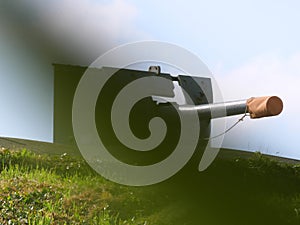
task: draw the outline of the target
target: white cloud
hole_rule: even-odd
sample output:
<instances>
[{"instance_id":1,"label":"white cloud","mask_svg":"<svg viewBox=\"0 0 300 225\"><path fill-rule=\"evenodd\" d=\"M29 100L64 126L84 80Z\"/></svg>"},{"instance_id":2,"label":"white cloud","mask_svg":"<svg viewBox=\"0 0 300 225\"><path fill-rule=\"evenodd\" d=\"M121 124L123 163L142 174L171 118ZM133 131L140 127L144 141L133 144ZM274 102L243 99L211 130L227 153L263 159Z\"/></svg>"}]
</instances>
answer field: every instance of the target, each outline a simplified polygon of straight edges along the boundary
<instances>
[{"instance_id":1,"label":"white cloud","mask_svg":"<svg viewBox=\"0 0 300 225\"><path fill-rule=\"evenodd\" d=\"M125 0L102 1L88 0L75 1L73 0L56 0L50 1L27 0L23 1L19 1L19 5L12 6L19 9L18 14L23 15L23 18L32 18L25 22L26 26L33 28L34 35L42 35L48 41L54 43L55 47L60 49L61 53L67 52L75 57L86 58L97 57L104 52L117 45L131 41L137 40L147 37L144 33L140 32L136 24L138 13L137 7ZM21 14L20 9L23 9Z\"/></svg>"},{"instance_id":2,"label":"white cloud","mask_svg":"<svg viewBox=\"0 0 300 225\"><path fill-rule=\"evenodd\" d=\"M76 3L72 0L61 0L58 5L57 2L46 8L44 12L43 17L46 27L53 31L57 34L61 34L62 38L66 37L90 40L95 43L103 36L114 39L119 39L120 37L127 38L131 35L134 29L133 22L137 15L137 9L132 5L123 0L115 0L109 3L103 3L90 0L76 1Z\"/></svg>"},{"instance_id":3,"label":"white cloud","mask_svg":"<svg viewBox=\"0 0 300 225\"><path fill-rule=\"evenodd\" d=\"M300 84L300 54L296 54L286 59L281 58L277 56L271 55L259 56L241 66L218 77L219 84L224 93L225 98L244 97L250 97L254 95L271 95L273 94L282 95L282 98L287 97L287 100L291 98L293 94L298 88L297 84Z\"/></svg>"}]
</instances>

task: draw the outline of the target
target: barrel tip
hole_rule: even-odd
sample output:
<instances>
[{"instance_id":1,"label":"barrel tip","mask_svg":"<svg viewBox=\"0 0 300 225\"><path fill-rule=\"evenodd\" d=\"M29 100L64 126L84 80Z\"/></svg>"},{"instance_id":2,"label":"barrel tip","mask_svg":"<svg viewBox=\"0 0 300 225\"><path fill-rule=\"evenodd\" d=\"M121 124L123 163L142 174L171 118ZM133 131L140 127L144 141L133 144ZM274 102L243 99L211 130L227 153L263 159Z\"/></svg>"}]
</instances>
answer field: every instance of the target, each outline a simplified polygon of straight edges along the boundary
<instances>
[{"instance_id":1,"label":"barrel tip","mask_svg":"<svg viewBox=\"0 0 300 225\"><path fill-rule=\"evenodd\" d=\"M266 96L262 97L254 97L247 100L247 110L250 115L251 118L259 118L278 115L282 112L283 108L283 101L277 96Z\"/></svg>"},{"instance_id":2,"label":"barrel tip","mask_svg":"<svg viewBox=\"0 0 300 225\"><path fill-rule=\"evenodd\" d=\"M268 99L267 106L268 110L272 116L275 116L280 114L283 110L283 101L277 96L272 96Z\"/></svg>"}]
</instances>

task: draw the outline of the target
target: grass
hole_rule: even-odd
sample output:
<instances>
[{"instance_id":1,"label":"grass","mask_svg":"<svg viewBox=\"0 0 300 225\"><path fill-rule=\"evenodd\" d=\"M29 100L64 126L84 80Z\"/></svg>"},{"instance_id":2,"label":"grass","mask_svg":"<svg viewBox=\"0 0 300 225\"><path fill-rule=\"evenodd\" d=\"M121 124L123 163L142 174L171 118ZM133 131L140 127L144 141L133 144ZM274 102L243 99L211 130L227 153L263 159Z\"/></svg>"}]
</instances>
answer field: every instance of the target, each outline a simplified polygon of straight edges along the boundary
<instances>
[{"instance_id":1,"label":"grass","mask_svg":"<svg viewBox=\"0 0 300 225\"><path fill-rule=\"evenodd\" d=\"M1 213L0 224L105 224L144 224L146 221L135 221L133 213L131 217L121 216L118 211L111 210L110 204L116 206L113 208L120 208L122 204L129 204L136 205L136 201L127 187L118 187L114 184L105 180L93 172L83 160L79 158L73 158L65 154L61 156L38 155L24 149L21 151L12 151L4 149L0 154L1 164L0 199L0 207ZM127 200L122 201L121 197Z\"/></svg>"},{"instance_id":2,"label":"grass","mask_svg":"<svg viewBox=\"0 0 300 225\"><path fill-rule=\"evenodd\" d=\"M82 158L65 154L59 156L42 154L37 154L25 149L17 150L1 149L0 154L0 224L90 224L117 225L126 224L130 225L173 224L187 225L192 224L220 224L224 225L245 224L282 224L287 225L300 224L300 166L296 164L283 164L257 153L250 159L236 158L224 160L217 160L207 171L200 173L194 168L192 163L175 176L162 183L146 187L130 187L116 184L106 180L92 170Z\"/></svg>"}]
</instances>

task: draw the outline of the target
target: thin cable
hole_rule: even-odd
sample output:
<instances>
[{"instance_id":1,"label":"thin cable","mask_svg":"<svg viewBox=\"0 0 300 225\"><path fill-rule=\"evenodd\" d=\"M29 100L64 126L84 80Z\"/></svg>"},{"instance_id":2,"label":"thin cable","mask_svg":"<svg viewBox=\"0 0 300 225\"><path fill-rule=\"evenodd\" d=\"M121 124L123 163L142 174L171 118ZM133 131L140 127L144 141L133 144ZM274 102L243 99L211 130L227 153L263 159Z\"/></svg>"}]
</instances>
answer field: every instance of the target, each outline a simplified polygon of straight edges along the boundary
<instances>
[{"instance_id":1,"label":"thin cable","mask_svg":"<svg viewBox=\"0 0 300 225\"><path fill-rule=\"evenodd\" d=\"M210 140L221 136L227 133L228 132L241 122L242 122L245 117L248 116L247 113L247 107L246 107L244 115L239 119L238 120L238 121L233 124L233 125L223 132L215 136L208 138L204 138L204 140Z\"/></svg>"}]
</instances>

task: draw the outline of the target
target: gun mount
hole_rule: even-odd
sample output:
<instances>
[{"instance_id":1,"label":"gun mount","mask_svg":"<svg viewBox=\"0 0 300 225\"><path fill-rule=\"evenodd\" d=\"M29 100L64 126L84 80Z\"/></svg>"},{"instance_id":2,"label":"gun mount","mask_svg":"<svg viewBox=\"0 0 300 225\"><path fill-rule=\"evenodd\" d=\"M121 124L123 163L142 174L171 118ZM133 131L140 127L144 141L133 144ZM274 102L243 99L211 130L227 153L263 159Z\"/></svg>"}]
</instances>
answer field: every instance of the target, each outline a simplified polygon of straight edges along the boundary
<instances>
[{"instance_id":1,"label":"gun mount","mask_svg":"<svg viewBox=\"0 0 300 225\"><path fill-rule=\"evenodd\" d=\"M55 80L54 141L60 143L64 143L69 140L69 136L74 136L72 126L72 106L74 94L78 84L87 69L92 70L99 75L109 73L113 74L107 81L101 90L98 97L95 108L95 122L98 134L103 143L110 151L111 155L129 164L138 165L151 165L167 158L172 152L179 141L181 132L180 114L186 115L193 114L197 115L200 128L199 140L196 148L198 153L202 154L208 142L211 129L210 124L212 119L217 118L242 114L249 113L251 118L260 118L268 116L274 116L280 114L283 108L283 104L280 98L275 96L252 98L246 100L242 100L220 103L214 103L212 86L210 78L202 77L193 77L185 75L171 76L170 74L162 73L159 67L151 67L149 71L145 71L125 69L109 68L105 67L100 69L62 65L55 65ZM133 135L142 140L148 138L151 134L149 127L149 123L153 118L158 117L165 122L167 129L165 136L160 145L148 151L137 151L123 144L116 135L112 122L112 111L115 100L124 87L135 81L146 77L153 78L147 87L142 87L151 89L151 96L143 97L133 104L127 119L122 115L129 124L130 131ZM168 100L168 98L176 98L174 91L174 84L178 85L182 92L185 104L180 104ZM161 79L154 79L158 77L168 80L167 86ZM157 99L164 99L160 103ZM128 97L128 100L135 96Z\"/></svg>"}]
</instances>

